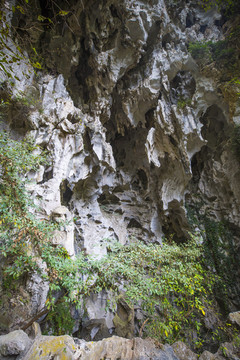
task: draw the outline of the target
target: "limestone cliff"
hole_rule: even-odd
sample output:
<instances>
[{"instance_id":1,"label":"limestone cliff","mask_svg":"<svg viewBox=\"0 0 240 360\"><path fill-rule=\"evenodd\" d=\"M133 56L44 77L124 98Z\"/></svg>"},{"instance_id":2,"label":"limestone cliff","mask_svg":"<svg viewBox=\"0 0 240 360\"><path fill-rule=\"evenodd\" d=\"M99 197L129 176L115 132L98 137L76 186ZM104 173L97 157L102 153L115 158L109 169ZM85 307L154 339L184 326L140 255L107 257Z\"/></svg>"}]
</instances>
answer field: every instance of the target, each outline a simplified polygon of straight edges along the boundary
<instances>
[{"instance_id":1,"label":"limestone cliff","mask_svg":"<svg viewBox=\"0 0 240 360\"><path fill-rule=\"evenodd\" d=\"M204 239L204 216L215 223L224 222L230 230L236 251L235 256L239 250L240 166L231 141L234 128L240 125L240 107L239 100L226 95L214 64L199 65L189 51L189 44L196 42L221 41L226 35L226 21L215 8L205 11L198 1L141 0L98 0L58 2L58 7L68 13L64 16L58 16L54 26L41 22L33 26L36 16L54 18L57 10L47 1L35 1L24 14L12 14L13 27L19 32L31 59L31 47L37 49L38 56L43 58L43 70L36 73L27 62L13 65L18 77L13 85L6 84L12 91L13 104L2 115L1 129L8 129L16 139L29 136L50 153L51 163L31 175L32 181L29 190L42 209L38 216L45 219L52 217L74 219L74 230L71 224L56 235L55 243L64 244L73 258L81 250L99 257L106 253L106 239L115 239L124 244L131 241L132 237L148 242L161 243L163 237L173 235L175 240L179 242L186 240L189 231L201 230ZM87 316L81 335L90 340L101 329L99 338L109 336L114 327L114 315L104 311L105 295L101 294L87 299ZM47 286L39 277L28 284L32 298L32 304L24 316L41 310L47 296ZM232 307L236 310L239 305L239 284L231 296ZM18 100L19 93L28 101L27 105ZM194 212L194 219L199 221L189 221L190 212ZM4 321L11 327L11 321L2 316ZM7 90L2 87L2 94Z\"/></svg>"}]
</instances>

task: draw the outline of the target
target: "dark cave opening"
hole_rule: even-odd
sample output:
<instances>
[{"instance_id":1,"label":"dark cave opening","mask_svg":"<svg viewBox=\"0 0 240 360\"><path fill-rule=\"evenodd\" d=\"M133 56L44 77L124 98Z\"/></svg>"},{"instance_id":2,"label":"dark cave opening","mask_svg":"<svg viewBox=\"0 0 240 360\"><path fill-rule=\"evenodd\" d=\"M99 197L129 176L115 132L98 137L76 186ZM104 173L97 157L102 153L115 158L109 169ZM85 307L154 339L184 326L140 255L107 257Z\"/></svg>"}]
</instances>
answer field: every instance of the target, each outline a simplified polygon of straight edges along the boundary
<instances>
[{"instance_id":1,"label":"dark cave opening","mask_svg":"<svg viewBox=\"0 0 240 360\"><path fill-rule=\"evenodd\" d=\"M67 179L66 179L62 181L60 185L60 189L61 203L63 206L69 207L69 204L73 194L72 190L70 189L68 185L69 185Z\"/></svg>"},{"instance_id":2,"label":"dark cave opening","mask_svg":"<svg viewBox=\"0 0 240 360\"><path fill-rule=\"evenodd\" d=\"M93 71L88 64L90 56L91 55L88 49L86 49L86 39L82 37L81 44L81 52L80 61L72 77L77 80L79 88L81 91L82 97L85 104L89 102L90 98L88 86L86 82L87 78L91 75L92 75ZM69 86L71 89L71 78L70 80Z\"/></svg>"},{"instance_id":3,"label":"dark cave opening","mask_svg":"<svg viewBox=\"0 0 240 360\"><path fill-rule=\"evenodd\" d=\"M188 104L191 100L196 90L196 82L194 78L191 73L192 72L184 71L179 71L176 75L171 81L170 83L171 93L171 99L174 104L178 104L178 102Z\"/></svg>"},{"instance_id":4,"label":"dark cave opening","mask_svg":"<svg viewBox=\"0 0 240 360\"><path fill-rule=\"evenodd\" d=\"M229 138L231 133L231 126L227 122L222 110L216 105L213 105L208 108L204 114L200 119L201 123L205 126L202 127L201 133L204 139L207 140L207 147L215 150L218 146L218 153L223 147L223 146Z\"/></svg>"},{"instance_id":5,"label":"dark cave opening","mask_svg":"<svg viewBox=\"0 0 240 360\"><path fill-rule=\"evenodd\" d=\"M97 200L100 205L107 205L114 204L118 204L120 203L120 199L115 195L108 192L104 192L106 193L103 193L99 196Z\"/></svg>"},{"instance_id":6,"label":"dark cave opening","mask_svg":"<svg viewBox=\"0 0 240 360\"><path fill-rule=\"evenodd\" d=\"M171 43L172 39L172 37L170 33L168 33L164 35L162 39L162 46L165 50L166 48L168 43Z\"/></svg>"},{"instance_id":7,"label":"dark cave opening","mask_svg":"<svg viewBox=\"0 0 240 360\"><path fill-rule=\"evenodd\" d=\"M201 25L200 28L200 32L204 34L206 29L207 29L207 25Z\"/></svg>"},{"instance_id":8,"label":"dark cave opening","mask_svg":"<svg viewBox=\"0 0 240 360\"><path fill-rule=\"evenodd\" d=\"M137 175L141 183L144 190L147 190L148 186L148 178L146 173L143 169L139 169L137 172Z\"/></svg>"},{"instance_id":9,"label":"dark cave opening","mask_svg":"<svg viewBox=\"0 0 240 360\"><path fill-rule=\"evenodd\" d=\"M186 28L190 28L191 27L196 23L196 19L194 15L190 12L187 14L186 21Z\"/></svg>"},{"instance_id":10,"label":"dark cave opening","mask_svg":"<svg viewBox=\"0 0 240 360\"><path fill-rule=\"evenodd\" d=\"M163 232L165 237L171 241L171 239L177 243L186 243L189 238L189 234L190 228L186 215L185 211L183 207L177 200L174 200L169 203L168 210L168 215L165 216L163 220L163 224L162 229Z\"/></svg>"},{"instance_id":11,"label":"dark cave opening","mask_svg":"<svg viewBox=\"0 0 240 360\"><path fill-rule=\"evenodd\" d=\"M200 151L193 155L191 161L192 179L193 183L198 184L199 181L201 176L202 171L204 167L204 159L206 159L207 158L208 150L207 146L203 146Z\"/></svg>"},{"instance_id":12,"label":"dark cave opening","mask_svg":"<svg viewBox=\"0 0 240 360\"><path fill-rule=\"evenodd\" d=\"M45 171L43 175L43 178L41 182L38 183L41 184L42 184L53 178L53 169L52 168L45 170Z\"/></svg>"},{"instance_id":13,"label":"dark cave opening","mask_svg":"<svg viewBox=\"0 0 240 360\"><path fill-rule=\"evenodd\" d=\"M148 110L145 115L145 126L147 130L148 128L148 130L153 127L154 127L154 114L155 108L151 108L153 109Z\"/></svg>"}]
</instances>

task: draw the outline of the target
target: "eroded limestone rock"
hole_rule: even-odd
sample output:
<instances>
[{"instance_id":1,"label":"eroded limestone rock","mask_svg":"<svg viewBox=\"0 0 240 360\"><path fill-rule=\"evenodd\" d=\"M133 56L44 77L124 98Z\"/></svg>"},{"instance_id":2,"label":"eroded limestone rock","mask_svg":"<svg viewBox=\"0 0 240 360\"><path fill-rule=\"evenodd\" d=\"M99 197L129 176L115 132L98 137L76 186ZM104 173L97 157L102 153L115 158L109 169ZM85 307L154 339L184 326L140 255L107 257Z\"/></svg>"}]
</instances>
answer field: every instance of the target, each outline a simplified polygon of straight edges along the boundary
<instances>
[{"instance_id":1,"label":"eroded limestone rock","mask_svg":"<svg viewBox=\"0 0 240 360\"><path fill-rule=\"evenodd\" d=\"M75 253L74 250L74 245L73 220L70 211L64 206L59 206L53 210L51 215L52 221L60 225L61 229L59 230L55 230L51 239L52 243L57 246L59 245L65 248L70 256L73 257Z\"/></svg>"},{"instance_id":2,"label":"eroded limestone rock","mask_svg":"<svg viewBox=\"0 0 240 360\"><path fill-rule=\"evenodd\" d=\"M24 358L24 360L33 360L31 359L48 360L52 359L59 360L73 360L77 358L73 356L75 351L76 351L76 347L73 339L70 336L66 335L64 336L55 337L53 336L41 336L37 338L32 346Z\"/></svg>"},{"instance_id":3,"label":"eroded limestone rock","mask_svg":"<svg viewBox=\"0 0 240 360\"><path fill-rule=\"evenodd\" d=\"M124 300L123 298L120 298L117 305L117 310L115 315L113 319L113 321L115 328L115 332L118 336L130 339L134 337L134 309L129 306Z\"/></svg>"},{"instance_id":4,"label":"eroded limestone rock","mask_svg":"<svg viewBox=\"0 0 240 360\"><path fill-rule=\"evenodd\" d=\"M240 311L238 311L236 312L230 313L229 315L229 319L231 323L238 326L239 328L240 326Z\"/></svg>"},{"instance_id":5,"label":"eroded limestone rock","mask_svg":"<svg viewBox=\"0 0 240 360\"><path fill-rule=\"evenodd\" d=\"M60 17L58 26L48 28L41 36L32 30L29 35L40 48L51 74L40 74L36 79L32 70L29 80L23 77L27 64L14 65L14 69L20 76L12 90L15 97L21 91L34 100L30 107L14 106L3 116L5 128L10 130L15 138L21 138L25 135L33 137L37 144L48 150L51 161L36 173L31 174L32 183L27 187L41 210L37 216L49 220L56 209L65 209L60 217L74 218L74 229L69 225L54 234L53 242L64 246L71 256L82 251L97 258L106 255L108 240L112 239L124 244L133 237L143 241L160 243L163 236L173 235L179 241L185 240L190 229L186 209L186 200L194 204L194 195L204 204L201 210L217 221L226 219L237 234L239 230L240 189L239 184L240 166L230 147L233 124L230 119L230 105L218 86L216 71L210 66L202 72L188 51L189 42L200 41L215 41L223 39L223 32L219 22L221 15L214 9L206 11L195 1L185 3L161 0L143 1L121 0L85 0L77 2L70 1L71 10L67 17ZM116 314L104 314L99 309L99 302L105 309L105 301L100 295L98 299L88 301L87 320L89 327L88 339L98 328L114 332L113 319ZM27 284L34 289L28 298L25 317L39 310L46 300L47 285L35 275ZM12 326L11 317L6 318L4 313L2 317L7 329ZM240 122L237 107L231 115L236 124ZM36 12L28 14L28 23ZM41 7L37 0L35 10ZM235 307L239 300L235 295Z\"/></svg>"},{"instance_id":6,"label":"eroded limestone rock","mask_svg":"<svg viewBox=\"0 0 240 360\"><path fill-rule=\"evenodd\" d=\"M113 337L97 342L86 343L80 341L79 359L86 360L90 359L93 360L99 360L104 358L114 360L120 359L121 360L130 360L128 359L137 360L146 360L150 359L155 360L180 360L174 353L172 348L168 345L155 345L152 340L144 340L140 338L135 338L131 340L119 337L113 336Z\"/></svg>"},{"instance_id":7,"label":"eroded limestone rock","mask_svg":"<svg viewBox=\"0 0 240 360\"><path fill-rule=\"evenodd\" d=\"M186 344L180 341L174 343L172 347L173 347L175 353L178 357L181 360L189 359L190 360L196 360L198 359L198 355L194 353L188 348Z\"/></svg>"},{"instance_id":8,"label":"eroded limestone rock","mask_svg":"<svg viewBox=\"0 0 240 360\"><path fill-rule=\"evenodd\" d=\"M30 347L31 341L28 336L24 331L20 330L16 330L12 332L11 332L6 335L4 335L0 336L0 360L9 359L10 356L14 356L21 355Z\"/></svg>"}]
</instances>

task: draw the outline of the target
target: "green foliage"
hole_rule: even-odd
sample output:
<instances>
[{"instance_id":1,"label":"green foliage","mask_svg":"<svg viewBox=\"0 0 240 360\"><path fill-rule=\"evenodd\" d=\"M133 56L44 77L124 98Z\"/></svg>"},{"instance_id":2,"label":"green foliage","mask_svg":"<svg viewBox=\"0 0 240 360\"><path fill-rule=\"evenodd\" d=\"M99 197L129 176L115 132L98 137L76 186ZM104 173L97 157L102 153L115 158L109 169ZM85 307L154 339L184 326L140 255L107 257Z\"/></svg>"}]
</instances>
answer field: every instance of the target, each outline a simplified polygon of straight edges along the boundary
<instances>
[{"instance_id":1,"label":"green foliage","mask_svg":"<svg viewBox=\"0 0 240 360\"><path fill-rule=\"evenodd\" d=\"M190 106L191 104L191 99L187 99L182 98L178 99L177 106L179 109L183 109L187 106Z\"/></svg>"},{"instance_id":2,"label":"green foliage","mask_svg":"<svg viewBox=\"0 0 240 360\"><path fill-rule=\"evenodd\" d=\"M15 96L10 98L9 101L10 104L14 104L29 108L32 107L30 108L38 109L38 110L40 114L43 110L41 105L43 104L36 94L32 94L32 93L27 94L21 91L18 91L18 92Z\"/></svg>"},{"instance_id":3,"label":"green foliage","mask_svg":"<svg viewBox=\"0 0 240 360\"><path fill-rule=\"evenodd\" d=\"M234 245L233 236L229 230L227 224L222 222L218 222L214 221L207 217L204 217L204 225L206 233L206 240L204 243L204 252L206 261L209 266L213 269L215 269L219 277L215 284L215 293L217 298L220 303L225 309L227 314L229 310L228 305L228 295L233 294L238 290L235 287L236 284L235 279L236 274L238 270L238 261L236 255L236 250Z\"/></svg>"},{"instance_id":4,"label":"green foliage","mask_svg":"<svg viewBox=\"0 0 240 360\"><path fill-rule=\"evenodd\" d=\"M226 222L219 222L215 221L205 214L201 214L199 210L200 205L196 205L196 209L188 207L188 211L189 221L194 227L197 226L200 228L204 227L204 231L201 232L204 240L203 245L204 260L207 266L218 275L215 279L213 290L216 297L223 310L227 313L229 312L229 298L233 296L239 297L236 281L236 276L238 269L237 249L234 243L234 236L229 226Z\"/></svg>"},{"instance_id":5,"label":"green foliage","mask_svg":"<svg viewBox=\"0 0 240 360\"><path fill-rule=\"evenodd\" d=\"M46 335L50 333L54 334L58 336L67 334L71 335L73 330L74 324L74 320L71 315L70 310L70 304L65 302L60 302L48 313L48 317L47 318L48 324L50 324L44 332Z\"/></svg>"},{"instance_id":6,"label":"green foliage","mask_svg":"<svg viewBox=\"0 0 240 360\"><path fill-rule=\"evenodd\" d=\"M189 51L193 57L193 58L197 60L201 60L207 62L211 60L211 53L209 47L209 42L191 42L189 45Z\"/></svg>"},{"instance_id":7,"label":"green foliage","mask_svg":"<svg viewBox=\"0 0 240 360\"><path fill-rule=\"evenodd\" d=\"M222 61L222 62L226 63L225 64L230 62L235 59L234 58L235 51L234 48L230 47L228 42L227 40L223 40L221 41L213 42L209 42L207 43L211 51L212 60L218 62Z\"/></svg>"},{"instance_id":8,"label":"green foliage","mask_svg":"<svg viewBox=\"0 0 240 360\"><path fill-rule=\"evenodd\" d=\"M13 64L16 63L19 65L22 60L23 62L25 58L21 51L21 50L17 45L14 48L9 40L10 38L10 26L7 20L7 16L5 11L4 10L0 10L0 70L4 73L8 80L13 79L19 80L18 76L17 75L13 73Z\"/></svg>"},{"instance_id":9,"label":"green foliage","mask_svg":"<svg viewBox=\"0 0 240 360\"><path fill-rule=\"evenodd\" d=\"M15 71L14 66L15 65L25 64L27 69L29 64L35 69L41 69L42 67L39 61L39 57L34 47L32 47L32 55L29 59L24 52L24 50L19 44L19 40L17 37L14 41L13 33L14 29L9 19L7 14L9 11L9 9L3 7L0 11L0 69L5 76L8 81L11 81L20 80ZM13 8L13 12L18 11L22 14L25 14L24 6L17 5L19 6ZM29 69L28 73L24 73L25 77L30 77L31 70ZM0 78L1 83L3 79ZM24 5L27 5L26 1Z\"/></svg>"},{"instance_id":10,"label":"green foliage","mask_svg":"<svg viewBox=\"0 0 240 360\"><path fill-rule=\"evenodd\" d=\"M206 11L212 8L218 8L218 10L223 12L227 15L232 15L237 11L239 10L239 1L237 0L201 0L202 5Z\"/></svg>"},{"instance_id":11,"label":"green foliage","mask_svg":"<svg viewBox=\"0 0 240 360\"><path fill-rule=\"evenodd\" d=\"M4 271L4 281L8 284L9 278L17 279L25 274L38 268L37 264L32 254L33 246L38 247L38 239L43 239L47 231L49 231L49 225L36 220L29 208L34 206L26 192L25 186L27 182L26 173L31 170L36 170L39 165L45 161L44 158L37 153L37 148L29 141L17 142L10 139L6 133L0 134L0 170L1 174L0 187L0 225L1 223L0 238L1 250L2 254L7 260Z\"/></svg>"},{"instance_id":12,"label":"green foliage","mask_svg":"<svg viewBox=\"0 0 240 360\"><path fill-rule=\"evenodd\" d=\"M237 55L236 51L226 39L222 41L212 42L213 41L205 42L195 42L189 44L189 51L193 57L195 59L202 65L210 64L213 60L218 66L224 66L229 68L236 60Z\"/></svg>"},{"instance_id":13,"label":"green foliage","mask_svg":"<svg viewBox=\"0 0 240 360\"><path fill-rule=\"evenodd\" d=\"M0 10L0 73L4 74L5 79L0 78L0 82L6 79L10 81L20 80L14 68L14 65L26 64L26 69L30 64L35 71L44 69L43 68L44 59L40 57L36 49L36 47L31 40L31 35L25 36L29 31L32 34L34 32L41 34L44 27L48 28L49 26L53 27L59 23L59 18L63 19L71 12L62 9L53 1L49 1L48 5L50 13L53 10L53 18L46 17L33 11L34 3L24 0L19 0L10 8L7 4L2 4L2 8ZM9 13L11 9L13 16L18 25L14 24L14 20L10 20ZM29 72L24 74L24 75L29 77L31 72L31 68L29 68ZM31 17L31 25L25 20ZM27 57L25 51L29 52Z\"/></svg>"},{"instance_id":14,"label":"green foliage","mask_svg":"<svg viewBox=\"0 0 240 360\"><path fill-rule=\"evenodd\" d=\"M240 160L240 125L236 125L233 130L233 132L231 140L233 150L238 160Z\"/></svg>"},{"instance_id":15,"label":"green foliage","mask_svg":"<svg viewBox=\"0 0 240 360\"><path fill-rule=\"evenodd\" d=\"M226 82L233 84L237 84L233 79L239 79L240 74L239 57L239 50L240 28L239 21L235 21L227 30L225 34L225 39L220 41L196 42L189 44L189 50L193 57L201 67L203 67L212 63L219 70L220 76L220 80Z\"/></svg>"}]
</instances>

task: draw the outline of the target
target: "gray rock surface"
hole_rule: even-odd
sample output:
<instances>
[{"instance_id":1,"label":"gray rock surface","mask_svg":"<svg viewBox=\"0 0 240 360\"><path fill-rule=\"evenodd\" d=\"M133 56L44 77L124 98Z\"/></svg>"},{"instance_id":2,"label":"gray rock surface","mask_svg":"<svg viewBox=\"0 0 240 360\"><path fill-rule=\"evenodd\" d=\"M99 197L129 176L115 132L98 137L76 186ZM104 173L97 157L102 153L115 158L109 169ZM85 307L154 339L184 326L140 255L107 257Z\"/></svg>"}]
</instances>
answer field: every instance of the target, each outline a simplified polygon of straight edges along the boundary
<instances>
[{"instance_id":1,"label":"gray rock surface","mask_svg":"<svg viewBox=\"0 0 240 360\"><path fill-rule=\"evenodd\" d=\"M53 210L51 214L52 221L60 225L60 229L59 230L55 230L52 237L52 243L56 246L61 246L65 248L69 255L69 256L74 257L75 253L74 248L74 233L73 220L70 211L64 206L59 206Z\"/></svg>"},{"instance_id":2,"label":"gray rock surface","mask_svg":"<svg viewBox=\"0 0 240 360\"><path fill-rule=\"evenodd\" d=\"M213 360L215 359L215 355L211 353L208 351L204 351L199 358L199 360Z\"/></svg>"},{"instance_id":3,"label":"gray rock surface","mask_svg":"<svg viewBox=\"0 0 240 360\"><path fill-rule=\"evenodd\" d=\"M79 351L79 359L86 360L90 359L93 360L108 359L115 360L119 359L120 360L151 360L180 360L174 353L173 349L169 345L155 344L153 340L144 340L140 338L135 338L131 340L115 336L98 342L86 343L80 340Z\"/></svg>"},{"instance_id":4,"label":"gray rock surface","mask_svg":"<svg viewBox=\"0 0 240 360\"><path fill-rule=\"evenodd\" d=\"M22 355L29 348L31 344L31 341L26 333L21 330L16 330L12 332L11 332L6 335L4 335L0 336L0 358L1 360L8 359L12 356L16 356L14 358L18 355Z\"/></svg>"},{"instance_id":5,"label":"gray rock surface","mask_svg":"<svg viewBox=\"0 0 240 360\"><path fill-rule=\"evenodd\" d=\"M74 354L76 351L76 347L73 339L69 335L60 336L56 337L52 336L41 336L37 337L32 346L22 360L31 360L35 359L44 360L52 360L50 359L59 360L74 360L78 358Z\"/></svg>"},{"instance_id":6,"label":"gray rock surface","mask_svg":"<svg viewBox=\"0 0 240 360\"><path fill-rule=\"evenodd\" d=\"M185 203L193 204L196 198L203 204L199 212L210 214L215 221L227 220L233 229L239 232L240 188L239 184L240 172L239 162L233 154L230 142L233 121L240 124L239 109L230 114L230 105L222 93L213 70L206 68L203 74L187 49L189 42L198 41L215 41L223 39L223 29L217 25L221 17L215 8L206 12L196 0L185 3L161 0L141 1L122 0L70 1L71 9L66 19L59 19L59 27L53 27L45 31L40 23L41 32L33 31L29 35L36 46L41 46L49 73L39 72L36 77L29 63L14 64L14 70L20 77L11 88L15 102L20 92L24 93L28 99L35 99L27 108L19 105L11 108L0 126L10 130L15 138L29 136L49 152L51 162L30 175L31 182L27 188L41 210L37 214L40 218L49 219L57 209L65 209L62 215L74 220L65 228L54 234L53 241L56 246L63 245L73 258L80 250L97 258L106 254L108 239L116 240L123 244L131 241L132 237L148 242L161 243L163 236L173 235L180 241L186 238L190 229ZM21 303L21 299L15 299L17 316L8 315L7 299L2 307L3 331L7 330L41 310L47 298L48 285L35 273L28 281L27 306ZM106 305L106 297L101 293L96 300L87 299L87 317L83 321L82 327L89 330L86 338L93 336L101 328L104 334L114 331L114 311L102 312ZM40 8L40 2L36 0L36 10L26 18L28 23ZM236 295L233 301L235 307L239 300ZM30 73L28 79L24 75L28 68Z\"/></svg>"},{"instance_id":7,"label":"gray rock surface","mask_svg":"<svg viewBox=\"0 0 240 360\"><path fill-rule=\"evenodd\" d=\"M98 341L87 341L66 335L62 336L42 336L38 324L34 323L31 332L32 341L25 332L21 330L14 331L6 335L0 336L0 360L63 360L100 360L104 359L119 360L195 360L199 358L201 360L218 360L231 359L238 360L240 355L238 343L240 339L236 339L231 343L222 343L217 353L213 354L208 351L204 351L200 356L191 351L183 342L178 341L171 346L162 344L150 338L146 339L138 338L127 339L122 337L114 336Z\"/></svg>"},{"instance_id":8,"label":"gray rock surface","mask_svg":"<svg viewBox=\"0 0 240 360\"><path fill-rule=\"evenodd\" d=\"M175 353L178 357L181 360L189 359L190 360L196 360L198 359L198 355L194 353L188 348L186 344L180 341L177 342L172 345L174 346L172 346Z\"/></svg>"},{"instance_id":9,"label":"gray rock surface","mask_svg":"<svg viewBox=\"0 0 240 360\"><path fill-rule=\"evenodd\" d=\"M231 323L238 326L240 329L240 311L235 311L237 312L230 313L229 316L228 316Z\"/></svg>"}]
</instances>

